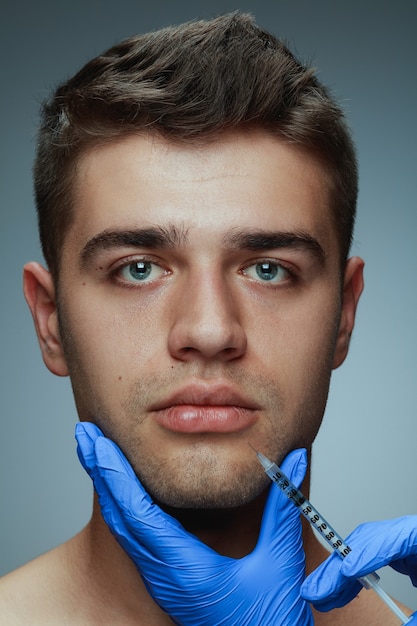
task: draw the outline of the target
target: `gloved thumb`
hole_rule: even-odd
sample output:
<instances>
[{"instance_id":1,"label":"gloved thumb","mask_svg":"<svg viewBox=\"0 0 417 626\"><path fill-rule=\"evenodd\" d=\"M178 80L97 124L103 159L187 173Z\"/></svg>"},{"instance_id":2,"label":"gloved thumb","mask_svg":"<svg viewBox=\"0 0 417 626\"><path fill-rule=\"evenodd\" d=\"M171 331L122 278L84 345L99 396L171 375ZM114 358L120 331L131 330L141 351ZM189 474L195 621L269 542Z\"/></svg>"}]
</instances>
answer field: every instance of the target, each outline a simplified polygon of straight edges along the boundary
<instances>
[{"instance_id":1,"label":"gloved thumb","mask_svg":"<svg viewBox=\"0 0 417 626\"><path fill-rule=\"evenodd\" d=\"M260 533L258 542L258 546L264 545L275 544L285 533L290 534L295 543L301 541L298 537L301 533L301 523L299 520L300 514L297 508L284 492L276 485L272 483L264 511ZM290 452L280 465L280 468L287 478L298 488L301 484L305 476L307 468L307 454L305 449L300 449ZM289 534L287 539L290 540Z\"/></svg>"}]
</instances>

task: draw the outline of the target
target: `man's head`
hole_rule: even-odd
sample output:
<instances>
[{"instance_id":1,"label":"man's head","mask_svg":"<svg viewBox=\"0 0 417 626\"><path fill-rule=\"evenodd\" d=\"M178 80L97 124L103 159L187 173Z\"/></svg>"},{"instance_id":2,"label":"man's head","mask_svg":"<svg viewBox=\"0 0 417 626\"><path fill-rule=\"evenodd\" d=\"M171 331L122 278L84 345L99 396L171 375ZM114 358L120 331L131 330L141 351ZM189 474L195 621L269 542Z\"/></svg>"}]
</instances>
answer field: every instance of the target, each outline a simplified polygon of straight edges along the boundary
<instances>
[{"instance_id":1,"label":"man's head","mask_svg":"<svg viewBox=\"0 0 417 626\"><path fill-rule=\"evenodd\" d=\"M279 461L294 447L311 445L323 417L332 369L344 362L362 285L362 260L345 258L349 248L356 196L356 170L353 150L340 112L310 72L301 67L281 44L254 26L248 17L230 16L130 40L90 63L61 89L47 108L36 171L41 234L52 275L35 263L25 267L25 293L33 314L45 362L54 374L71 376L79 417L96 423L121 446L151 495L163 503L179 507L237 506L256 498L268 483L247 442Z\"/></svg>"},{"instance_id":2,"label":"man's head","mask_svg":"<svg viewBox=\"0 0 417 626\"><path fill-rule=\"evenodd\" d=\"M197 21L128 39L90 62L77 74L57 89L52 98L44 104L35 169L35 188L41 239L45 258L54 277L58 277L62 244L72 220L78 158L87 150L130 134L148 132L159 134L173 142L193 144L211 143L224 133L239 129L260 128L311 153L322 163L332 197L332 209L342 264L346 259L350 245L355 213L357 190L357 172L354 151L341 111L309 68L301 64L281 41L256 26L249 15L232 14L209 21Z\"/></svg>"}]
</instances>

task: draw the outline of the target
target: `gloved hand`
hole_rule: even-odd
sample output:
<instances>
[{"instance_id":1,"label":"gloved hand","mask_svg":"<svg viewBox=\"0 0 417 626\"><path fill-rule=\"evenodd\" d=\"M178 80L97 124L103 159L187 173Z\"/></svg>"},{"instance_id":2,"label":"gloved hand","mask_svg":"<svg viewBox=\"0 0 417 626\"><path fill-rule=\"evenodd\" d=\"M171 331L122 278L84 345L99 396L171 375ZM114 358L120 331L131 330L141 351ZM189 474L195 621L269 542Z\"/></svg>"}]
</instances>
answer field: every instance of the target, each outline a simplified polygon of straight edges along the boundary
<instances>
[{"instance_id":1,"label":"gloved hand","mask_svg":"<svg viewBox=\"0 0 417 626\"><path fill-rule=\"evenodd\" d=\"M220 555L185 530L178 521L161 510L144 490L125 457L112 441L104 437L100 430L92 424L84 422L77 425L78 454L82 464L94 481L104 519L112 532L136 565L152 597L171 617L177 624L195 626L252 626L260 624L264 626L310 626L314 623L309 605L300 597L300 589L304 576L304 555L299 514L296 508L278 488L271 488L265 509L258 543L252 553L240 560ZM282 466L286 474L298 485L302 482L306 469L306 455L303 449L288 455Z\"/></svg>"},{"instance_id":2,"label":"gloved hand","mask_svg":"<svg viewBox=\"0 0 417 626\"><path fill-rule=\"evenodd\" d=\"M303 597L312 603L319 611L328 611L334 608L344 606L358 594L362 587L356 579L363 576L384 566L389 565L399 572L410 576L413 585L417 587L417 516L405 516L397 519L363 524L357 528L347 537L346 542L353 550L342 560L335 552L306 579L302 586L301 592ZM410 623L417 623L417 612Z\"/></svg>"}]
</instances>

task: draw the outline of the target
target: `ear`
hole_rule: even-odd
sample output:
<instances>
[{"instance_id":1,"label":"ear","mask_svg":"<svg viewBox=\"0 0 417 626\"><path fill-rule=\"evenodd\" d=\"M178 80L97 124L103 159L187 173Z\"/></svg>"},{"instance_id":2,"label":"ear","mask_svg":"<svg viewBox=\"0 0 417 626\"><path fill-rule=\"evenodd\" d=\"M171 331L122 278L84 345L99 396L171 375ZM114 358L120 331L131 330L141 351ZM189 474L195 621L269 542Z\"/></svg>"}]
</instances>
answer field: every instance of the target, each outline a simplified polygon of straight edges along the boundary
<instances>
[{"instance_id":1,"label":"ear","mask_svg":"<svg viewBox=\"0 0 417 626\"><path fill-rule=\"evenodd\" d=\"M348 353L351 335L353 331L357 306L364 286L364 280L363 276L364 262L360 257L353 257L347 260L345 271L341 313L333 363L333 369L335 369L343 363Z\"/></svg>"},{"instance_id":2,"label":"ear","mask_svg":"<svg viewBox=\"0 0 417 626\"><path fill-rule=\"evenodd\" d=\"M24 294L33 318L44 362L50 371L59 376L68 376L68 370L62 346L59 330L57 310L55 296L55 288L51 274L38 263L32 262L24 265L23 284Z\"/></svg>"}]
</instances>

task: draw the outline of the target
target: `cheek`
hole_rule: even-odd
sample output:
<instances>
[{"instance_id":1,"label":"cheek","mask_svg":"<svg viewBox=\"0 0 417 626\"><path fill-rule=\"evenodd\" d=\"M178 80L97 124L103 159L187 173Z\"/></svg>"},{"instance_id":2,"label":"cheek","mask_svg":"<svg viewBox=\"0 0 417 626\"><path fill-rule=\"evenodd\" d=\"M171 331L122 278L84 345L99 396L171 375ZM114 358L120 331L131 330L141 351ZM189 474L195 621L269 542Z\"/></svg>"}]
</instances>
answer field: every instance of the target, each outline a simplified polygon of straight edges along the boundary
<instances>
[{"instance_id":1,"label":"cheek","mask_svg":"<svg viewBox=\"0 0 417 626\"><path fill-rule=\"evenodd\" d=\"M159 315L160 309L150 306L137 306L133 303L121 300L112 302L110 298L103 301L103 305L93 310L89 303L79 306L78 322L86 340L94 344L94 350L106 354L107 358L123 360L123 355L140 353L142 358L152 354L152 346L162 335L161 321L164 315ZM96 302L100 303L100 299L97 298ZM90 298L94 302L94 295Z\"/></svg>"},{"instance_id":2,"label":"cheek","mask_svg":"<svg viewBox=\"0 0 417 626\"><path fill-rule=\"evenodd\" d=\"M337 334L339 315L339 307L334 298L334 292L330 294L326 292L315 299L306 294L304 298L296 298L281 305L279 301L273 311L262 311L258 313L259 324L252 318L253 330L257 337L253 344L262 345L268 358L275 359L283 366L283 362L303 372L304 366L309 370L309 363L323 363L331 365Z\"/></svg>"},{"instance_id":3,"label":"cheek","mask_svg":"<svg viewBox=\"0 0 417 626\"><path fill-rule=\"evenodd\" d=\"M292 307L287 310L277 311L275 316L270 316L269 323L261 334L258 329L257 338L252 345L256 351L259 368L263 368L276 383L284 395L287 409L286 414L289 421L298 423L301 430L308 422L311 432L315 432L321 421L326 402L332 369L333 359L338 323L338 308L336 302L333 306L331 300L322 298L314 307L312 300L307 307Z\"/></svg>"},{"instance_id":4,"label":"cheek","mask_svg":"<svg viewBox=\"0 0 417 626\"><path fill-rule=\"evenodd\" d=\"M134 307L118 307L117 311L108 303L101 306L93 306L94 296L88 293L88 297L74 297L72 301L77 303L77 307L63 306L60 315L60 325L62 329L64 347L75 394L82 394L88 403L89 398L107 398L110 403L119 403L121 395L126 394L133 380L140 379L141 373L149 371L160 358L163 342L163 334L161 330L159 316L147 314Z\"/></svg>"}]
</instances>

